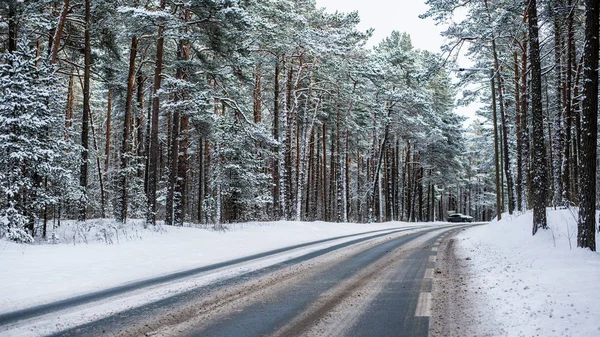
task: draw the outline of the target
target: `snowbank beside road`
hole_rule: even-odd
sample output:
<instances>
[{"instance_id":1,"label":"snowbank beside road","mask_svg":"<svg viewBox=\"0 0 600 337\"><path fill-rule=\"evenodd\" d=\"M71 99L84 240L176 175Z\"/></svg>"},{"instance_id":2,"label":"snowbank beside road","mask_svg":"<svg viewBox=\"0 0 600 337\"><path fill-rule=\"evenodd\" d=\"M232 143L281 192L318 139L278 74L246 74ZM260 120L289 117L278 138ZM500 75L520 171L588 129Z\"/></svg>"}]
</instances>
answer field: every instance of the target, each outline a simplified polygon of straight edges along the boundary
<instances>
[{"instance_id":1,"label":"snowbank beside road","mask_svg":"<svg viewBox=\"0 0 600 337\"><path fill-rule=\"evenodd\" d=\"M135 281L208 265L275 249L323 239L384 229L428 224L389 223L381 224L341 224L318 222L292 222L252 223L230 225L227 231L221 232L195 228L175 227L164 227L162 231L144 230L140 223L119 229L109 222L96 220L96 225L75 230L76 222L65 222L59 229L59 238L73 243L72 236L79 242L85 241L89 244L22 245L0 240L0 314L112 287Z\"/></svg>"},{"instance_id":2,"label":"snowbank beside road","mask_svg":"<svg viewBox=\"0 0 600 337\"><path fill-rule=\"evenodd\" d=\"M457 237L457 256L467 261L467 293L477 306L473 310L480 310L481 322L496 326L498 336L600 336L600 323L598 319L600 311L600 254L576 247L577 233L576 210L552 210L548 209L548 230L539 230L535 236L531 235L532 213L528 212L519 216L504 216L501 221L463 231Z\"/></svg>"}]
</instances>

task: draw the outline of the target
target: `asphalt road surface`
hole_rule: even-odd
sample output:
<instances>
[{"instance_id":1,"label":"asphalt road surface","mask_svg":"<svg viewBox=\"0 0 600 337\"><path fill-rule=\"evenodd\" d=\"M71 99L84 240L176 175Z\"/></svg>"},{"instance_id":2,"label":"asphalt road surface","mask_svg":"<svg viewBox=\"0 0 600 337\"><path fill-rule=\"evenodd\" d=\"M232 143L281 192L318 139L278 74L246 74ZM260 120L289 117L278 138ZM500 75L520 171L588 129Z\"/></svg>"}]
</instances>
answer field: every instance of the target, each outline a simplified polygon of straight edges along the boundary
<instances>
[{"instance_id":1,"label":"asphalt road surface","mask_svg":"<svg viewBox=\"0 0 600 337\"><path fill-rule=\"evenodd\" d=\"M142 306L134 307L83 325L58 332L55 336L317 336L428 336L431 305L431 290L437 249L442 237L464 225L453 225L442 227L413 228L374 232L369 235L332 245L261 269L182 292ZM130 290L138 290L162 282L158 279L149 284L138 284L131 289L114 289L65 304L55 309L65 310L102 299L106 302L113 296L117 297ZM21 319L31 319L38 315L52 315L53 307L47 305L32 312L22 311L20 319L18 315L0 317L0 324L12 324ZM229 262L232 266L240 262L280 253L283 249ZM170 280L195 274L190 271L185 275L172 276ZM211 272L209 265L196 273ZM227 263L212 267L224 267Z\"/></svg>"}]
</instances>

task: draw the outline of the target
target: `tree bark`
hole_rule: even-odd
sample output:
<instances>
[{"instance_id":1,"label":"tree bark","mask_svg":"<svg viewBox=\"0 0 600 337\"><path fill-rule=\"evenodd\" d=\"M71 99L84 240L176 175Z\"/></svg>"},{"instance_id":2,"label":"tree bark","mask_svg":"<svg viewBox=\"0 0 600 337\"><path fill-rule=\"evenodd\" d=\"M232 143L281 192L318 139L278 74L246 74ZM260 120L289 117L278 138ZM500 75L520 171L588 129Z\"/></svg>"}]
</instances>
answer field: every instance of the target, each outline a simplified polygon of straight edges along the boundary
<instances>
[{"instance_id":1,"label":"tree bark","mask_svg":"<svg viewBox=\"0 0 600 337\"><path fill-rule=\"evenodd\" d=\"M109 89L107 95L107 114L106 121L105 144L105 157L104 170L103 174L106 179L108 175L108 169L110 161L110 155L111 135L112 129L111 131L112 124L111 126L112 118L112 90Z\"/></svg>"},{"instance_id":2,"label":"tree bark","mask_svg":"<svg viewBox=\"0 0 600 337\"><path fill-rule=\"evenodd\" d=\"M131 40L128 76L125 107L124 112L123 137L121 147L120 159L119 182L119 192L120 204L118 208L117 221L125 223L127 218L128 204L128 181L127 172L129 164L130 148L131 115L133 102L133 93L135 82L135 61L137 54L138 39L135 35Z\"/></svg>"},{"instance_id":3,"label":"tree bark","mask_svg":"<svg viewBox=\"0 0 600 337\"><path fill-rule=\"evenodd\" d=\"M178 150L175 157L177 165L177 177L175 185L174 214L174 224L177 226L183 226L187 196L186 194L187 190L187 173L189 166L188 150L189 146L189 114L185 111L181 116L179 127L179 140ZM185 39L180 42L180 51L181 55L179 57L182 62L188 61L190 57L190 47L188 39ZM185 81L189 80L188 74L185 67L180 67L181 73L181 78ZM188 7L184 11L183 19L186 24L190 19L190 11ZM182 99L185 100L189 98L185 91L182 95Z\"/></svg>"},{"instance_id":4,"label":"tree bark","mask_svg":"<svg viewBox=\"0 0 600 337\"><path fill-rule=\"evenodd\" d=\"M158 28L154 80L151 129L150 134L150 146L148 166L148 181L146 225L156 225L156 196L158 175L157 168L158 154L160 145L158 135L160 100L158 93L161 87L163 59L164 35L164 24L160 24ZM161 0L160 5L160 10L165 10L166 0Z\"/></svg>"},{"instance_id":5,"label":"tree bark","mask_svg":"<svg viewBox=\"0 0 600 337\"><path fill-rule=\"evenodd\" d=\"M545 145L544 134L542 98L542 89L539 41L539 32L537 12L537 4L536 0L529 0L529 5L528 9L529 17L528 23L529 29L531 80L531 92L533 140L533 159L532 157L533 179L532 190L534 207L533 222L533 229L532 233L535 234L540 227L545 229L547 225L546 209L547 183L546 149Z\"/></svg>"},{"instance_id":6,"label":"tree bark","mask_svg":"<svg viewBox=\"0 0 600 337\"><path fill-rule=\"evenodd\" d=\"M59 17L56 29L54 31L54 36L52 40L51 49L51 64L56 64L59 47L64 25L65 24L67 15L69 11L70 0L64 0ZM86 0L86 13L87 13L89 5Z\"/></svg>"},{"instance_id":7,"label":"tree bark","mask_svg":"<svg viewBox=\"0 0 600 337\"><path fill-rule=\"evenodd\" d=\"M516 49L513 54L514 66L515 98L515 109L516 117L515 124L516 128L517 158L517 175L515 184L516 190L516 207L518 211L522 211L523 173L522 164L523 166L522 153L522 132L523 132L521 123L522 115L520 100L521 90L519 82L521 77L520 72L520 66Z\"/></svg>"},{"instance_id":8,"label":"tree bark","mask_svg":"<svg viewBox=\"0 0 600 337\"><path fill-rule=\"evenodd\" d=\"M553 206L562 204L563 190L562 192L563 184L562 180L563 176L562 153L564 152L563 119L563 106L564 100L563 89L563 71L562 52L563 48L562 29L562 23L556 9L564 7L562 0L554 0L553 3L555 9L552 11L554 27L554 58L555 80L555 87L556 95L555 99L554 130L555 135L550 139L552 143L551 148L551 168L553 193L548 196L553 198ZM548 109L548 113L550 116L550 109ZM548 90L548 85L545 89Z\"/></svg>"},{"instance_id":9,"label":"tree bark","mask_svg":"<svg viewBox=\"0 0 600 337\"><path fill-rule=\"evenodd\" d=\"M17 6L17 0L8 0L9 9L8 18L8 53L14 53L17 49L18 29Z\"/></svg>"},{"instance_id":10,"label":"tree bark","mask_svg":"<svg viewBox=\"0 0 600 337\"><path fill-rule=\"evenodd\" d=\"M279 85L281 69L280 67L279 58L277 58L275 66L274 87L273 125L273 138L276 144L272 149L273 153L272 175L273 185L272 192L274 215L274 219L279 220L281 217L280 194L280 144L279 146L280 139L279 132L280 104L280 85Z\"/></svg>"},{"instance_id":11,"label":"tree bark","mask_svg":"<svg viewBox=\"0 0 600 337\"><path fill-rule=\"evenodd\" d=\"M523 40L523 50L521 62L521 81L520 85L521 97L520 101L522 141L522 145L519 150L523 160L522 167L521 167L524 172L525 177L526 195L523 191L523 196L525 196L525 200L523 200L524 208L529 208L532 203L531 200L531 181L529 136L528 111L529 107L528 90L527 84L529 71L527 70L528 60L528 37L527 33L524 33Z\"/></svg>"},{"instance_id":12,"label":"tree bark","mask_svg":"<svg viewBox=\"0 0 600 337\"><path fill-rule=\"evenodd\" d=\"M562 198L567 202L571 201L571 171L570 167L571 163L571 148L573 144L572 137L572 119L573 114L572 110L573 106L573 98L572 94L573 88L572 77L575 54L574 41L573 18L574 12L572 8L572 0L568 0L569 14L567 18L567 57L566 80L566 107L564 111L565 138L564 140L562 164L562 189L563 193Z\"/></svg>"},{"instance_id":13,"label":"tree bark","mask_svg":"<svg viewBox=\"0 0 600 337\"><path fill-rule=\"evenodd\" d=\"M90 2L92 0L85 0L85 18L84 41L84 74L83 97L83 105L82 124L81 141L82 151L81 155L80 180L80 185L82 196L80 201L78 219L80 221L85 221L87 214L87 198L88 172L88 161L89 139L88 134L89 130L90 102L90 82L91 54L90 31L91 27Z\"/></svg>"},{"instance_id":14,"label":"tree bark","mask_svg":"<svg viewBox=\"0 0 600 337\"><path fill-rule=\"evenodd\" d=\"M597 0L586 0L586 22L585 31L586 43L584 49L584 97L582 103L581 128L581 147L579 199L578 238L577 242L578 247L587 248L596 252L595 231L596 188L597 138L598 95L599 21L599 12L600 5Z\"/></svg>"},{"instance_id":15,"label":"tree bark","mask_svg":"<svg viewBox=\"0 0 600 337\"><path fill-rule=\"evenodd\" d=\"M256 66L255 83L253 92L254 104L253 108L254 116L254 123L258 124L261 122L262 118L261 114L262 110L262 91L261 93L262 85L262 63L259 61Z\"/></svg>"},{"instance_id":16,"label":"tree bark","mask_svg":"<svg viewBox=\"0 0 600 337\"><path fill-rule=\"evenodd\" d=\"M503 165L504 173L506 180L508 199L508 208L509 214L513 213L515 208L514 195L514 185L510 166L508 146L508 127L506 117L504 99L504 81L500 71L500 67L495 39L493 36L492 41L492 45L494 61L494 70L495 74L498 79L497 84L497 91L498 93L500 118L502 125L502 145Z\"/></svg>"},{"instance_id":17,"label":"tree bark","mask_svg":"<svg viewBox=\"0 0 600 337\"><path fill-rule=\"evenodd\" d=\"M97 139L92 115L90 110L89 122L90 120L90 127L92 132L92 136L94 149L96 153L96 160L97 168L99 183L100 190L101 206L101 218L105 218L106 214L105 215L106 205L106 195L104 187L104 182L103 178L104 170L102 170L100 157L98 155L100 152L97 143Z\"/></svg>"}]
</instances>

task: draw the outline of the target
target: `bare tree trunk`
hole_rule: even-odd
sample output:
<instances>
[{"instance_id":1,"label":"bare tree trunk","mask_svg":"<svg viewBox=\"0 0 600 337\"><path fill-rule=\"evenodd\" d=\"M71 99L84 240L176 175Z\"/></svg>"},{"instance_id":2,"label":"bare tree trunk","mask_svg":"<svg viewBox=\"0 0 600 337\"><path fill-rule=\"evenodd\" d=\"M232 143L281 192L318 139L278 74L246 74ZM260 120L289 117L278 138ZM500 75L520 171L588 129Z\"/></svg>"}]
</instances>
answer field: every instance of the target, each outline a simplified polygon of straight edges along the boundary
<instances>
[{"instance_id":1,"label":"bare tree trunk","mask_svg":"<svg viewBox=\"0 0 600 337\"><path fill-rule=\"evenodd\" d=\"M83 97L82 131L81 136L82 155L80 173L80 185L82 196L80 200L78 220L81 221L85 221L87 214L87 198L88 172L89 139L88 135L89 129L89 117L91 112L90 105L90 80L91 56L90 33L91 26L90 3L91 0L85 0L85 18L84 41L84 74Z\"/></svg>"},{"instance_id":2,"label":"bare tree trunk","mask_svg":"<svg viewBox=\"0 0 600 337\"><path fill-rule=\"evenodd\" d=\"M552 13L554 26L554 52L555 84L556 89L554 122L548 125L554 124L554 136L549 139L553 142L550 150L551 158L551 168L553 193L548 196L553 198L553 206L562 204L563 192L563 184L562 180L563 176L562 153L564 152L563 119L563 106L564 100L563 89L563 65L562 58L563 42L561 29L562 23L556 9L560 8L564 7L562 0L553 0L553 4L555 9ZM547 113L550 115L550 108ZM546 91L548 90L548 86L546 86Z\"/></svg>"},{"instance_id":3,"label":"bare tree trunk","mask_svg":"<svg viewBox=\"0 0 600 337\"><path fill-rule=\"evenodd\" d=\"M174 211L174 224L177 226L183 226L185 212L185 206L187 198L186 191L187 193L187 173L189 166L188 150L189 146L189 114L184 111L179 124L179 140L178 150L175 155L174 159L177 164L177 172L175 186ZM180 52L179 59L184 62L189 60L190 54L190 47L188 39L180 41ZM190 11L187 7L184 11L184 17L183 19L186 24L190 19ZM185 68L179 68L181 71L181 79L188 81L188 75ZM182 95L182 99L189 99L184 91Z\"/></svg>"},{"instance_id":4,"label":"bare tree trunk","mask_svg":"<svg viewBox=\"0 0 600 337\"><path fill-rule=\"evenodd\" d=\"M273 156L272 173L273 187L272 192L274 215L274 219L279 220L281 217L280 192L280 145L276 145L272 150L274 154ZM273 138L276 144L279 144L280 140L279 131L280 105L280 84L279 86L281 68L280 67L279 59L277 59L275 67L274 90L273 124Z\"/></svg>"},{"instance_id":5,"label":"bare tree trunk","mask_svg":"<svg viewBox=\"0 0 600 337\"><path fill-rule=\"evenodd\" d=\"M161 87L163 59L164 35L164 23L158 26L158 37L157 41L154 82L152 110L151 133L149 136L151 137L148 169L148 182L147 203L146 225L156 225L156 197L158 174L157 170L159 146L160 146L158 136L160 100L158 93ZM160 7L161 10L165 10L166 0L161 0Z\"/></svg>"},{"instance_id":6,"label":"bare tree trunk","mask_svg":"<svg viewBox=\"0 0 600 337\"><path fill-rule=\"evenodd\" d=\"M584 97L582 103L581 128L581 147L579 200L578 238L577 243L578 247L587 248L596 252L596 243L595 239L596 227L595 215L596 203L597 129L598 107L598 94L599 22L600 5L597 0L586 0L586 26L585 31L586 43L584 49Z\"/></svg>"},{"instance_id":7,"label":"bare tree trunk","mask_svg":"<svg viewBox=\"0 0 600 337\"><path fill-rule=\"evenodd\" d=\"M112 104L112 92L109 88L107 96L107 113L106 122L105 145L105 157L104 170L103 174L106 179L108 176L108 169L110 161L110 154L111 136L111 132Z\"/></svg>"},{"instance_id":8,"label":"bare tree trunk","mask_svg":"<svg viewBox=\"0 0 600 337\"><path fill-rule=\"evenodd\" d=\"M523 50L521 62L521 81L520 86L521 90L521 99L520 101L522 142L522 146L519 150L523 158L522 169L525 173L526 187L526 199L522 202L526 203L525 208L529 208L532 204L531 197L531 185L532 180L531 177L530 148L528 120L529 99L528 96L528 88L527 84L529 71L527 70L528 58L528 37L527 33L524 33L523 40Z\"/></svg>"},{"instance_id":9,"label":"bare tree trunk","mask_svg":"<svg viewBox=\"0 0 600 337\"><path fill-rule=\"evenodd\" d=\"M51 63L55 64L57 60L57 56L60 44L61 37L68 12L69 12L70 0L63 0L63 3L59 17L56 29L54 31L54 36L52 40L51 49ZM88 12L89 2L88 4L86 0L86 18Z\"/></svg>"},{"instance_id":10,"label":"bare tree trunk","mask_svg":"<svg viewBox=\"0 0 600 337\"><path fill-rule=\"evenodd\" d=\"M498 86L498 93L500 112L500 117L502 125L502 147L504 175L505 175L508 195L508 207L509 215L513 213L515 208L514 195L514 186L512 174L510 167L508 143L508 128L505 111L504 88L504 81L500 71L500 67L496 45L495 38L492 38L492 46L494 58L494 71L498 80L497 82Z\"/></svg>"},{"instance_id":11,"label":"bare tree trunk","mask_svg":"<svg viewBox=\"0 0 600 337\"><path fill-rule=\"evenodd\" d=\"M573 106L572 88L573 84L572 77L575 55L574 40L573 19L574 11L572 8L572 0L568 0L569 14L567 18L567 57L566 80L566 107L564 111L565 135L563 150L562 167L562 189L563 193L562 198L567 202L571 201L571 172L570 168L571 160L571 148L573 144L571 131L573 114L572 110Z\"/></svg>"},{"instance_id":12,"label":"bare tree trunk","mask_svg":"<svg viewBox=\"0 0 600 337\"><path fill-rule=\"evenodd\" d=\"M573 157L573 172L572 176L573 176L571 183L573 187L573 192L572 196L575 203L579 203L579 185L580 187L579 178L579 166L581 155L581 141L582 137L581 132L581 107L580 88L581 90L580 78L582 75L583 62L580 62L577 68L574 88L573 93L574 102L573 109L575 125L575 133L574 146L572 147Z\"/></svg>"},{"instance_id":13,"label":"bare tree trunk","mask_svg":"<svg viewBox=\"0 0 600 337\"><path fill-rule=\"evenodd\" d=\"M262 110L262 94L261 90L262 84L262 63L258 62L256 66L255 79L255 83L253 92L254 104L253 108L254 114L254 123L258 124L261 122L262 118L261 114Z\"/></svg>"},{"instance_id":14,"label":"bare tree trunk","mask_svg":"<svg viewBox=\"0 0 600 337\"><path fill-rule=\"evenodd\" d=\"M409 141L407 141L407 148L405 164L406 178L406 198L405 200L406 204L405 208L406 212L406 220L410 221L412 214L411 204L412 196L412 185L411 150L411 146Z\"/></svg>"},{"instance_id":15,"label":"bare tree trunk","mask_svg":"<svg viewBox=\"0 0 600 337\"><path fill-rule=\"evenodd\" d=\"M72 124L74 108L74 70L72 70L69 79L67 99L67 103L65 111L65 139L69 139L69 129L71 128Z\"/></svg>"},{"instance_id":16,"label":"bare tree trunk","mask_svg":"<svg viewBox=\"0 0 600 337\"><path fill-rule=\"evenodd\" d=\"M167 186L166 211L165 214L165 225L169 226L173 225L173 218L175 189L175 185L177 181L177 176L179 144L178 140L179 136L180 120L180 116L179 109L176 108L172 115L169 156L168 164L170 164L169 171L169 178ZM177 78L180 78L181 68L177 68Z\"/></svg>"},{"instance_id":17,"label":"bare tree trunk","mask_svg":"<svg viewBox=\"0 0 600 337\"><path fill-rule=\"evenodd\" d=\"M323 213L323 217L324 221L329 221L328 193L327 174L327 136L326 123L323 123L322 130L322 136L323 156L322 177L323 175L322 184L322 195Z\"/></svg>"},{"instance_id":18,"label":"bare tree trunk","mask_svg":"<svg viewBox=\"0 0 600 337\"><path fill-rule=\"evenodd\" d=\"M537 12L537 4L536 0L529 0L528 12L529 16L530 63L531 69L531 97L532 111L533 141L533 182L532 189L534 206L533 225L533 233L534 235L540 227L545 229L547 225L546 208L547 184L546 150L544 137L544 133L542 99L542 89L539 41L539 32Z\"/></svg>"},{"instance_id":19,"label":"bare tree trunk","mask_svg":"<svg viewBox=\"0 0 600 337\"><path fill-rule=\"evenodd\" d=\"M8 16L8 53L14 53L17 49L18 29L17 6L17 0L8 0L9 11Z\"/></svg>"},{"instance_id":20,"label":"bare tree trunk","mask_svg":"<svg viewBox=\"0 0 600 337\"><path fill-rule=\"evenodd\" d=\"M292 154L293 148L292 144L293 140L292 138L293 134L293 121L291 109L291 99L292 85L293 71L290 66L287 79L286 86L285 112L284 121L285 137L284 141L285 145L284 156L284 173L285 177L284 200L284 213L287 220L291 219L292 200L293 172Z\"/></svg>"},{"instance_id":21,"label":"bare tree trunk","mask_svg":"<svg viewBox=\"0 0 600 337\"><path fill-rule=\"evenodd\" d=\"M105 211L106 207L105 196L105 191L104 187L103 178L104 171L101 166L101 162L100 158L98 154L100 153L97 143L97 139L92 115L90 110L89 122L90 120L90 125L92 132L92 136L94 149L96 153L96 161L98 174L100 191L101 203L101 219L106 217Z\"/></svg>"},{"instance_id":22,"label":"bare tree trunk","mask_svg":"<svg viewBox=\"0 0 600 337\"><path fill-rule=\"evenodd\" d=\"M137 87L137 103L138 109L136 118L137 120L137 144L136 153L140 165L138 165L138 176L140 179L144 178L144 170L141 168L147 151L146 146L144 127L146 120L144 113L145 108L144 99L144 88L145 78L141 72L139 72L136 83Z\"/></svg>"},{"instance_id":23,"label":"bare tree trunk","mask_svg":"<svg viewBox=\"0 0 600 337\"><path fill-rule=\"evenodd\" d=\"M519 82L521 77L520 72L520 64L519 64L517 51L515 50L513 54L514 66L515 98L515 105L516 117L515 124L516 128L517 144L517 175L515 184L516 186L516 207L518 211L523 211L523 206L522 194L523 192L523 171L522 148L523 142L522 131L523 133L521 122L523 111L522 113L520 101L521 91Z\"/></svg>"},{"instance_id":24,"label":"bare tree trunk","mask_svg":"<svg viewBox=\"0 0 600 337\"><path fill-rule=\"evenodd\" d=\"M124 116L123 133L123 137L121 147L119 178L119 197L120 199L117 217L117 221L125 223L127 218L128 204L128 176L127 172L129 164L130 148L131 115L133 100L133 91L135 83L135 61L137 53L138 38L135 35L131 40L128 77Z\"/></svg>"}]
</instances>

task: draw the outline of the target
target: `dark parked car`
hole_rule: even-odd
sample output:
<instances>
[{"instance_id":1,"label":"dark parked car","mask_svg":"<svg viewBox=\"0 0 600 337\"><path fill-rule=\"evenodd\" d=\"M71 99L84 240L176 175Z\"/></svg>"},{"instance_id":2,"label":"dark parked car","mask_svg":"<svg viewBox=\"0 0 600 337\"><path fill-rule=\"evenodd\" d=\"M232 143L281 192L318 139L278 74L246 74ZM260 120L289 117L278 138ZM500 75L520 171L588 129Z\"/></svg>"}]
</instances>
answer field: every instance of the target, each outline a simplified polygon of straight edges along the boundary
<instances>
[{"instance_id":1,"label":"dark parked car","mask_svg":"<svg viewBox=\"0 0 600 337\"><path fill-rule=\"evenodd\" d=\"M473 217L459 213L451 213L453 214L449 214L447 220L449 222L472 222L473 218Z\"/></svg>"}]
</instances>

